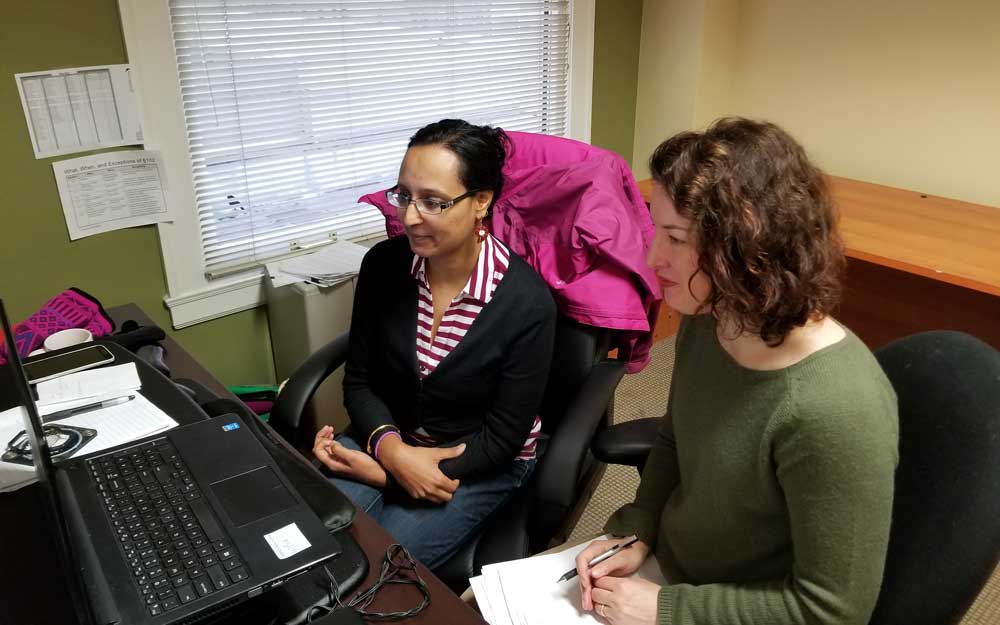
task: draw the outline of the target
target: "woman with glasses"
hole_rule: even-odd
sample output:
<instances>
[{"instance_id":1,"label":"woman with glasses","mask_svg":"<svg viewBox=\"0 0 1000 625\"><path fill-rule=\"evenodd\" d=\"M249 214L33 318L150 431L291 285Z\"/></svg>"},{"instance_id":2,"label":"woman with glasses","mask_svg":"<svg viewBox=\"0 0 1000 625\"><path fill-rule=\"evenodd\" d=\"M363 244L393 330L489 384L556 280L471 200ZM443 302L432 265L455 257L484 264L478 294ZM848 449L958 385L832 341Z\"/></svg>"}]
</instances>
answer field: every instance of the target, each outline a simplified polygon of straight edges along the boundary
<instances>
[{"instance_id":1,"label":"woman with glasses","mask_svg":"<svg viewBox=\"0 0 1000 625\"><path fill-rule=\"evenodd\" d=\"M551 358L556 310L546 284L527 264L489 233L484 221L503 186L502 170L508 142L503 130L444 119L420 129L411 138L400 168L397 185L386 193L388 201L397 208L406 233L375 245L364 259L357 282L344 383L345 402L352 426L337 438L328 425L317 434L312 452L335 476L334 483L430 569L442 565L529 476L535 464L535 444L541 425L538 415Z\"/></svg>"},{"instance_id":2,"label":"woman with glasses","mask_svg":"<svg viewBox=\"0 0 1000 625\"><path fill-rule=\"evenodd\" d=\"M875 358L861 340L830 316L838 301L844 259L834 206L822 174L792 137L773 124L733 118L720 120L702 132L684 132L661 143L649 161L654 182L650 208L657 233L646 260L658 276L666 303L684 316L676 340L676 356L668 408L645 466L635 500L617 511L604 528L614 536L636 535L638 542L591 568L590 560L619 541L597 540L577 556L583 610L591 610L615 625L659 624L712 625L867 624L878 595L887 551L897 459L898 418L895 393ZM654 553L668 584L663 586L628 576Z\"/></svg>"}]
</instances>

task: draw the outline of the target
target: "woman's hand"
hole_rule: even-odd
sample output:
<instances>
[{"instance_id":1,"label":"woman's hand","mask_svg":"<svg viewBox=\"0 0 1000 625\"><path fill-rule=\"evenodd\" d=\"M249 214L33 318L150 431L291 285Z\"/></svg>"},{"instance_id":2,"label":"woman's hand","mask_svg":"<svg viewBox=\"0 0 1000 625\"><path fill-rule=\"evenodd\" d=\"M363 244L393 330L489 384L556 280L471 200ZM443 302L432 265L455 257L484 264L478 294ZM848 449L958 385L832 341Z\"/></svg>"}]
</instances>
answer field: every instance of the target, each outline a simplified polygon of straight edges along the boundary
<instances>
[{"instance_id":1,"label":"woman's hand","mask_svg":"<svg viewBox=\"0 0 1000 625\"><path fill-rule=\"evenodd\" d=\"M655 625L657 617L658 603L658 596L661 586L650 581L636 578L625 578L610 576L605 576L596 580L592 593L596 613L614 625Z\"/></svg>"},{"instance_id":2,"label":"woman's hand","mask_svg":"<svg viewBox=\"0 0 1000 625\"><path fill-rule=\"evenodd\" d=\"M460 456L465 451L465 444L449 448L428 448L411 446L403 442L398 436L384 437L380 444L379 456L382 464L411 497L438 503L448 502L459 485L459 480L450 479L440 471L438 464L443 460Z\"/></svg>"},{"instance_id":3,"label":"woman's hand","mask_svg":"<svg viewBox=\"0 0 1000 625\"><path fill-rule=\"evenodd\" d=\"M576 556L576 566L580 582L582 594L582 606L585 611L593 610L592 587L598 579L611 575L619 577L625 577L638 570L647 557L650 551L648 545L639 541L620 551L610 558L596 565L591 570L588 564L591 560L625 540L626 539L596 540Z\"/></svg>"},{"instance_id":4,"label":"woman's hand","mask_svg":"<svg viewBox=\"0 0 1000 625\"><path fill-rule=\"evenodd\" d=\"M346 477L379 489L386 485L387 477L384 469L375 459L363 452L345 447L333 438L333 427L325 426L315 435L313 453L327 468L340 477Z\"/></svg>"}]
</instances>

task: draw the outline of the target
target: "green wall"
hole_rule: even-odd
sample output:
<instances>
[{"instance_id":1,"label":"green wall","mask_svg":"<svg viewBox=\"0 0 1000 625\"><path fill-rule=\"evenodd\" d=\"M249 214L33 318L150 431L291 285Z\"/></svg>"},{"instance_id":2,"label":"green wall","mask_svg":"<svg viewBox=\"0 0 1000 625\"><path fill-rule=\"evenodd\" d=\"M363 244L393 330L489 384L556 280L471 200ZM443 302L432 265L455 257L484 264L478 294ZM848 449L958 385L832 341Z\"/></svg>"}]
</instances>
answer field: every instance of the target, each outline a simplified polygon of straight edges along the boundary
<instances>
[{"instance_id":1,"label":"green wall","mask_svg":"<svg viewBox=\"0 0 1000 625\"><path fill-rule=\"evenodd\" d=\"M22 320L67 286L77 286L97 297L107 307L134 301L222 381L228 384L273 381L274 376L265 308L244 312L179 331L170 331L169 314L162 301L166 290L156 227L146 226L96 235L70 242L51 166L52 161L83 155L75 154L37 161L34 157L13 74L67 67L125 63L126 57L116 0L34 0L3 2L0 11L0 141L0 170L3 187L0 196L0 218L3 224L3 239L0 243L0 293L13 320Z\"/></svg>"},{"instance_id":2,"label":"green wall","mask_svg":"<svg viewBox=\"0 0 1000 625\"><path fill-rule=\"evenodd\" d=\"M643 0L597 0L595 10L595 27L591 142L595 145L617 152L631 163L633 151L638 68Z\"/></svg>"},{"instance_id":3,"label":"green wall","mask_svg":"<svg viewBox=\"0 0 1000 625\"><path fill-rule=\"evenodd\" d=\"M96 235L73 242L69 240L50 162L82 154L38 160L34 158L13 74L67 67L125 63L126 57L116 0L34 0L0 2L0 168L3 184L0 207L4 235L0 245L0 292L14 321L25 318L66 287L75 286L91 293L109 307L134 301L222 381L229 384L273 381L274 373L265 308L246 311L177 331L170 330L169 314L162 301L166 288L157 233L152 225ZM635 99L642 0L597 0L596 13L592 142L631 158L634 129Z\"/></svg>"}]
</instances>

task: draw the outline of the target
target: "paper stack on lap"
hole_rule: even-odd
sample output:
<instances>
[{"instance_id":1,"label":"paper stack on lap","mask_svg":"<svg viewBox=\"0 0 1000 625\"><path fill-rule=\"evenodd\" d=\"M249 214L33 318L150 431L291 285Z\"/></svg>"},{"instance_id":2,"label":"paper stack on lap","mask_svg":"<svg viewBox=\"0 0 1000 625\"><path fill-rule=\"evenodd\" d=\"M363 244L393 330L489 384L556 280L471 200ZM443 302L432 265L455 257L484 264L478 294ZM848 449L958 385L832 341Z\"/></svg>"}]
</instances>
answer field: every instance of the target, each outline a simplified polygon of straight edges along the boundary
<instances>
[{"instance_id":1,"label":"paper stack on lap","mask_svg":"<svg viewBox=\"0 0 1000 625\"><path fill-rule=\"evenodd\" d=\"M579 578L556 583L567 570L574 568L576 555L587 546L588 542L557 553L485 566L481 576L469 580L484 618L492 625L558 625L574 623L605 623L606 621L592 612L584 612L581 608L581 595ZM634 575L661 585L666 583L652 555Z\"/></svg>"}]
</instances>

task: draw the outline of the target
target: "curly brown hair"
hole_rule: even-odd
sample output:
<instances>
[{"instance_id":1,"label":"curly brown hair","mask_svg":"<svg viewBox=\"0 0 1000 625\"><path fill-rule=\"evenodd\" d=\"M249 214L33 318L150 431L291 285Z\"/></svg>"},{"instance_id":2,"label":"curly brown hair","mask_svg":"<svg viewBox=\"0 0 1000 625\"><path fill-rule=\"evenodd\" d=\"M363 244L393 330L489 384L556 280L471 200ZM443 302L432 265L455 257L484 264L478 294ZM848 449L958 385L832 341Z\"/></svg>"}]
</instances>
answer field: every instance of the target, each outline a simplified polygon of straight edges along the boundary
<instances>
[{"instance_id":1,"label":"curly brown hair","mask_svg":"<svg viewBox=\"0 0 1000 625\"><path fill-rule=\"evenodd\" d=\"M830 314L839 301L845 263L842 240L837 228L837 213L822 172L810 162L802 146L775 124L739 118L722 118L702 132L683 132L661 143L649 159L651 175L672 200L679 215L691 221L699 255L699 269L709 277L712 291L701 307L717 318L724 314L740 331L756 333L770 346L780 345L792 329Z\"/></svg>"}]
</instances>

